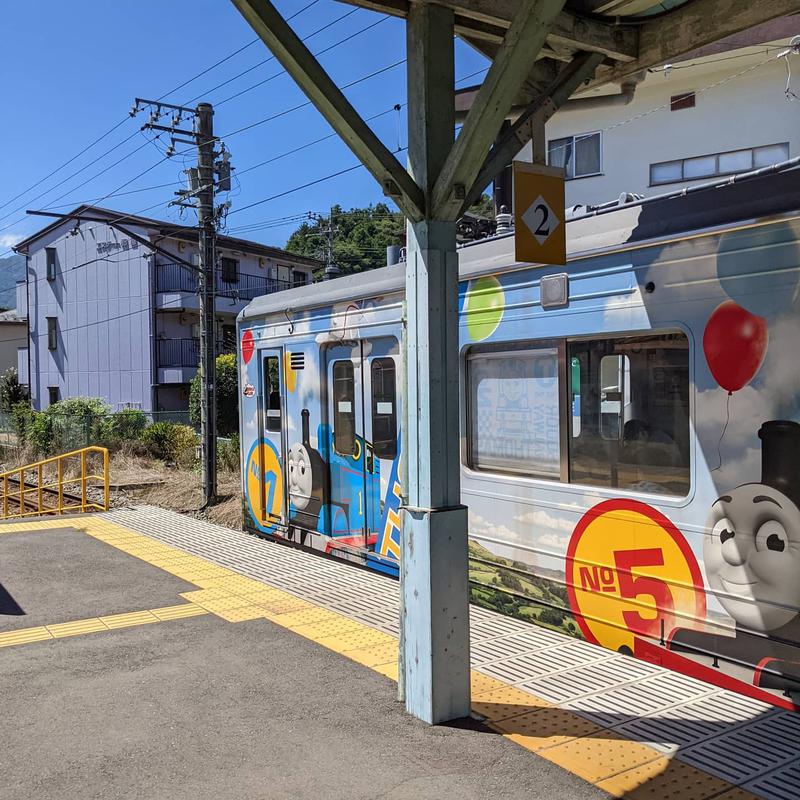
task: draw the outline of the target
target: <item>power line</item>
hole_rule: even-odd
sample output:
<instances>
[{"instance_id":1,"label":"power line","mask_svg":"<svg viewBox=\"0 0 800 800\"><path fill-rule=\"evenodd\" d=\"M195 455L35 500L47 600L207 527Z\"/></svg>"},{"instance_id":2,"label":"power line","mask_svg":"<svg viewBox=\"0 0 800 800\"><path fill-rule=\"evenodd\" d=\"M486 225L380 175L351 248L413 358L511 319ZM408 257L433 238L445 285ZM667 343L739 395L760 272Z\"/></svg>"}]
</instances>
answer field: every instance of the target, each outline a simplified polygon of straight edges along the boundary
<instances>
[{"instance_id":1,"label":"power line","mask_svg":"<svg viewBox=\"0 0 800 800\"><path fill-rule=\"evenodd\" d=\"M0 209L4 208L30 191L43 183L79 158L127 122L131 116L126 116L74 155L47 174L10 199L0 205ZM162 95L158 99L163 99L211 71L261 40L256 38L226 56ZM2 220L61 185L68 180L91 166L106 155L133 138L136 134L132 134L99 157L83 167L75 173L44 192L28 200L22 205L0 218ZM319 0L313 0L286 19L290 21L308 10L319 2Z\"/></svg>"},{"instance_id":2,"label":"power line","mask_svg":"<svg viewBox=\"0 0 800 800\"><path fill-rule=\"evenodd\" d=\"M182 104L187 106L199 99L203 96L211 93L227 85L260 67L274 60L276 60L274 55L262 60L245 70L225 80L213 87ZM332 27L358 11L358 8L354 8L309 34L301 40L305 42L317 35ZM227 99L214 104L216 108L222 102L227 102ZM277 74L283 74L283 71Z\"/></svg>"}]
</instances>

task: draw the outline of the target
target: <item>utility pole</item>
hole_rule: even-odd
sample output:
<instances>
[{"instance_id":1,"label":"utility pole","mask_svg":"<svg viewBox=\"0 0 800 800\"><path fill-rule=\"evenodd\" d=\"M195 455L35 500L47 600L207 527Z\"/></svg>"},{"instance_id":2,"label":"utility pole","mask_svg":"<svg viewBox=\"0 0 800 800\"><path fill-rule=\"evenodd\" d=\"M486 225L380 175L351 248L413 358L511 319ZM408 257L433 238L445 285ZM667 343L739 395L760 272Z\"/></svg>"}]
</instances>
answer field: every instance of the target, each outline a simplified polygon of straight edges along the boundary
<instances>
[{"instance_id":1,"label":"utility pole","mask_svg":"<svg viewBox=\"0 0 800 800\"><path fill-rule=\"evenodd\" d=\"M323 236L325 240L325 268L323 276L323 280L329 280L340 275L341 272L334 262L334 235L338 230L333 224L333 210L331 207L327 220L320 214L309 212L309 218L317 222L319 229L319 233L314 235Z\"/></svg>"},{"instance_id":2,"label":"utility pole","mask_svg":"<svg viewBox=\"0 0 800 800\"><path fill-rule=\"evenodd\" d=\"M190 189L175 193L180 197L171 204L195 209L198 217L199 243L199 261L197 269L200 321L200 359L199 368L201 388L201 465L204 502L207 506L215 501L217 492L216 473L216 328L215 305L216 283L216 242L217 228L221 214L231 203L215 208L215 190L230 191L230 170L229 155L222 146L220 153L215 151L216 140L213 131L213 109L210 103L201 103L194 109L160 102L136 98L131 117L147 105L153 109L149 120L142 128L170 133L171 143L166 155L175 153L175 143L193 144L197 150L197 167L188 170ZM158 120L167 112L173 112L171 126L158 125ZM182 130L179 126L184 117L193 120L192 130ZM220 177L215 183L215 173Z\"/></svg>"}]
</instances>

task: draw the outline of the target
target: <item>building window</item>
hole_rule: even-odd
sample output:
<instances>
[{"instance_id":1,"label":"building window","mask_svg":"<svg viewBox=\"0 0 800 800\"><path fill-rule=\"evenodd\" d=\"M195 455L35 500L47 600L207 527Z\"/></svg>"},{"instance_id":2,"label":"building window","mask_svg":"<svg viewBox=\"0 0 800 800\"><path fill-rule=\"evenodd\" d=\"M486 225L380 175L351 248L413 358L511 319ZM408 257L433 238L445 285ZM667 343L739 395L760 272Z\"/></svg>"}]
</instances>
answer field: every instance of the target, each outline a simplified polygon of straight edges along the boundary
<instances>
[{"instance_id":1,"label":"building window","mask_svg":"<svg viewBox=\"0 0 800 800\"><path fill-rule=\"evenodd\" d=\"M696 101L695 93L692 91L671 96L670 101L670 111L676 111L693 108L695 107Z\"/></svg>"},{"instance_id":2,"label":"building window","mask_svg":"<svg viewBox=\"0 0 800 800\"><path fill-rule=\"evenodd\" d=\"M517 350L473 352L467 360L469 396L469 461L472 469L516 473L554 480L560 480L560 402L558 372L558 351L556 346L536 345Z\"/></svg>"},{"instance_id":3,"label":"building window","mask_svg":"<svg viewBox=\"0 0 800 800\"><path fill-rule=\"evenodd\" d=\"M238 283L239 279L239 262L237 259L226 257L221 257L221 278L223 283Z\"/></svg>"},{"instance_id":4,"label":"building window","mask_svg":"<svg viewBox=\"0 0 800 800\"><path fill-rule=\"evenodd\" d=\"M48 389L48 393L49 405L53 405L60 401L60 391L58 386L49 386Z\"/></svg>"},{"instance_id":5,"label":"building window","mask_svg":"<svg viewBox=\"0 0 800 800\"><path fill-rule=\"evenodd\" d=\"M309 275L306 271L294 269L293 272L293 286L296 287L303 286L309 283Z\"/></svg>"},{"instance_id":6,"label":"building window","mask_svg":"<svg viewBox=\"0 0 800 800\"><path fill-rule=\"evenodd\" d=\"M45 248L46 260L46 279L49 281L54 281L56 277L57 253L56 248L52 247Z\"/></svg>"},{"instance_id":7,"label":"building window","mask_svg":"<svg viewBox=\"0 0 800 800\"><path fill-rule=\"evenodd\" d=\"M651 164L650 169L650 184L655 185L713 177L745 172L774 164L789 159L789 143L780 143L752 148L748 148Z\"/></svg>"},{"instance_id":8,"label":"building window","mask_svg":"<svg viewBox=\"0 0 800 800\"><path fill-rule=\"evenodd\" d=\"M355 391L353 362L347 360L335 361L332 368L333 386L333 421L334 427L333 434L334 448L339 454L351 455L356 452L355 427Z\"/></svg>"},{"instance_id":9,"label":"building window","mask_svg":"<svg viewBox=\"0 0 800 800\"><path fill-rule=\"evenodd\" d=\"M58 341L57 322L57 317L46 317L47 327L48 349L52 351L57 350Z\"/></svg>"},{"instance_id":10,"label":"building window","mask_svg":"<svg viewBox=\"0 0 800 800\"><path fill-rule=\"evenodd\" d=\"M689 342L682 332L569 342L568 349L573 406L569 419L571 434L569 438L569 474L571 482L680 496L689 493L689 465L690 438L689 419Z\"/></svg>"},{"instance_id":11,"label":"building window","mask_svg":"<svg viewBox=\"0 0 800 800\"><path fill-rule=\"evenodd\" d=\"M602 168L601 148L602 144L601 131L568 137L548 141L548 163L552 166L564 168L567 180L601 174Z\"/></svg>"},{"instance_id":12,"label":"building window","mask_svg":"<svg viewBox=\"0 0 800 800\"><path fill-rule=\"evenodd\" d=\"M390 357L374 358L371 363L372 423L372 436L374 452L377 457L383 459L394 459L397 454L396 376L394 360Z\"/></svg>"}]
</instances>

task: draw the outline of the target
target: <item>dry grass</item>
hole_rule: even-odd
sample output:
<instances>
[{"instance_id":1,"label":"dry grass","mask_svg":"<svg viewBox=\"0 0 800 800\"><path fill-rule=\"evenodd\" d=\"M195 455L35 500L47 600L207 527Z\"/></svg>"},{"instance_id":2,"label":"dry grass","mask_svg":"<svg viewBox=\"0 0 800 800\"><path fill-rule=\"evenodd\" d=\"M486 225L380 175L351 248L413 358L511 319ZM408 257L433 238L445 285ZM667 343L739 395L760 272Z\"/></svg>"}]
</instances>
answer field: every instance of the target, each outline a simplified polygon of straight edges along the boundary
<instances>
[{"instance_id":1,"label":"dry grass","mask_svg":"<svg viewBox=\"0 0 800 800\"><path fill-rule=\"evenodd\" d=\"M219 502L210 508L202 509L203 498L199 471L169 466L162 463L138 456L115 454L112 458L110 468L112 489L111 503L114 508L133 503L145 503L205 519L235 529L241 529L242 513L240 477L238 473L222 471L218 472L218 486Z\"/></svg>"}]
</instances>

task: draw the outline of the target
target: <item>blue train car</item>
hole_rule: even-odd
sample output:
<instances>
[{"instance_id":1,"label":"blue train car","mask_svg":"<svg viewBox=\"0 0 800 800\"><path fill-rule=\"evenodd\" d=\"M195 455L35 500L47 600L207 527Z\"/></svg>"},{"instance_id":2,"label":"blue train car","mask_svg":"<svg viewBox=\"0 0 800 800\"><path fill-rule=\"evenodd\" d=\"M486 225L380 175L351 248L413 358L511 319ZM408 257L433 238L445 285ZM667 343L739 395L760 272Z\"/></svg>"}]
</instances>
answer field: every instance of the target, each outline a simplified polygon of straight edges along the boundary
<instances>
[{"instance_id":1,"label":"blue train car","mask_svg":"<svg viewBox=\"0 0 800 800\"><path fill-rule=\"evenodd\" d=\"M463 247L459 256L462 500L469 508L470 580L473 601L795 710L800 698L800 300L800 181L793 171L682 197L630 205L570 222L568 265L553 267L516 263L512 238L504 235ZM396 573L400 550L402 487L404 272L397 266L255 299L239 318L243 487L246 529Z\"/></svg>"}]
</instances>

